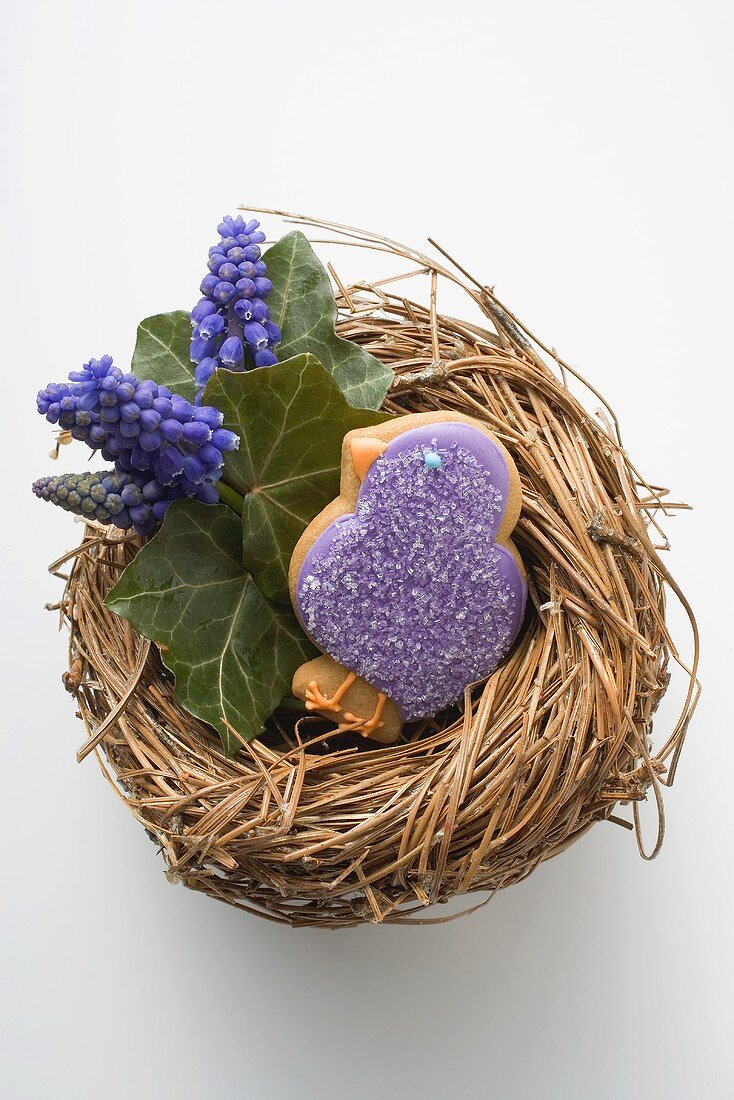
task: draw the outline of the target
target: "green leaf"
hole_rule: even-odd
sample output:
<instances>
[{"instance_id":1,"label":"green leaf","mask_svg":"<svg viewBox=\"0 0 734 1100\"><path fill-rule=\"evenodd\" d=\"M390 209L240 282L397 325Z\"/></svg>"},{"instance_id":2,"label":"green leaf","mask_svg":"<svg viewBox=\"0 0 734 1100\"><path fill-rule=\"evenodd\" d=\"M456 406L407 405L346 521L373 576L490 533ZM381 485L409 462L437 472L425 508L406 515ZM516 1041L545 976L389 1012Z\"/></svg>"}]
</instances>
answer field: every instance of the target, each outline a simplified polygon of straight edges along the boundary
<instances>
[{"instance_id":1,"label":"green leaf","mask_svg":"<svg viewBox=\"0 0 734 1100\"><path fill-rule=\"evenodd\" d=\"M351 404L361 408L378 409L384 400L393 377L392 370L358 345L337 336L334 330L337 314L333 291L328 275L305 236L300 231L294 231L277 242L264 255L273 289L268 299L272 320L281 327L283 340L276 350L281 361L301 353L311 352L333 376Z\"/></svg>"},{"instance_id":2,"label":"green leaf","mask_svg":"<svg viewBox=\"0 0 734 1100\"><path fill-rule=\"evenodd\" d=\"M260 590L271 599L289 603L287 578L290 555L304 528L339 492L342 439L348 430L384 422L390 418L387 414L350 407L331 374L311 355L301 355L274 366L245 372L216 371L206 388L204 400L224 413L224 425L242 438L239 450L225 456L224 480L243 495L243 555Z\"/></svg>"},{"instance_id":3,"label":"green leaf","mask_svg":"<svg viewBox=\"0 0 734 1100\"><path fill-rule=\"evenodd\" d=\"M223 717L247 740L259 735L267 718L290 687L294 670L314 652L291 611L266 600L242 565L240 517L224 505L207 505L184 499L170 505L159 533L139 551L107 598L106 605L125 618L141 633L163 647L162 659L176 678L176 697L184 708L219 730L226 753L236 752L238 743L223 724Z\"/></svg>"},{"instance_id":4,"label":"green leaf","mask_svg":"<svg viewBox=\"0 0 734 1100\"><path fill-rule=\"evenodd\" d=\"M189 352L191 337L191 326L188 312L179 310L146 318L138 326L136 343L132 358L131 371L141 380L151 380L170 389L188 400L193 400L197 390L194 380L195 365L190 361Z\"/></svg>"}]
</instances>

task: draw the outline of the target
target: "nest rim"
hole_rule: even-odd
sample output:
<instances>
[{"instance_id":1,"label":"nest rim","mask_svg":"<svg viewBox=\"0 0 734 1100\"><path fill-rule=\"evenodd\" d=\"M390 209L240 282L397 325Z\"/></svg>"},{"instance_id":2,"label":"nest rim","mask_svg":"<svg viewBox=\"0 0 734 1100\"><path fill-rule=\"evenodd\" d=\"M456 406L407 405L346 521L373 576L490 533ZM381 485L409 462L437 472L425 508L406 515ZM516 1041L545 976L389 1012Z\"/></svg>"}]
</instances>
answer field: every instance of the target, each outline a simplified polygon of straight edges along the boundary
<instances>
[{"instance_id":1,"label":"nest rim","mask_svg":"<svg viewBox=\"0 0 734 1100\"><path fill-rule=\"evenodd\" d=\"M67 582L59 611L70 632L67 689L75 695L88 736L77 757L94 754L113 788L154 839L165 857L168 877L249 912L295 926L344 927L370 923L436 923L461 915L425 916L426 907L466 894L471 911L560 852L601 819L634 829L641 856L654 859L665 836L662 788L671 785L698 696L698 633L692 609L662 561L651 536L668 506L662 491L647 484L623 450L618 421L601 394L528 331L487 289L443 252L451 267L378 235L277 211L266 211L331 234L330 242L377 250L416 266L415 276L429 280L426 304L403 296L405 274L377 282L346 285L329 264L336 287L340 335L361 344L395 369L394 383L383 407L396 414L444 409L480 417L499 437L515 459L523 485L523 511L514 535L529 574L529 614L509 659L482 684L467 690L460 710L410 728L396 745L367 745L335 738L327 721L277 712L268 737L245 744L233 759L222 754L217 733L179 707L169 675L153 645L102 604L105 595L141 544L137 538L88 524L81 545L49 567ZM671 659L681 667L688 683L679 717L661 745L651 744L652 716L668 685ZM438 290L444 279L463 289L491 326L491 330L438 313ZM693 658L683 663L665 622L667 592L681 601L691 626ZM652 789L658 812L658 831L649 851L643 841L638 807ZM568 386L571 375L605 408L604 419L595 422ZM632 821L614 813L619 802L632 804Z\"/></svg>"}]
</instances>

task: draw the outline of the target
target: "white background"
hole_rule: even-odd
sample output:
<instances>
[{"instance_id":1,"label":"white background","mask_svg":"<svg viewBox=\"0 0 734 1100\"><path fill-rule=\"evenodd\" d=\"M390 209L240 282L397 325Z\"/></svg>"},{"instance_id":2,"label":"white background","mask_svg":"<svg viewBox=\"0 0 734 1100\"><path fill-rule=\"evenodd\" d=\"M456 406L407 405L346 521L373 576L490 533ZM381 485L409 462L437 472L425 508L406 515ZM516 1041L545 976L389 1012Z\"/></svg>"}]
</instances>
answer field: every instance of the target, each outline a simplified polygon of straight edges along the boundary
<instances>
[{"instance_id":1,"label":"white background","mask_svg":"<svg viewBox=\"0 0 734 1100\"><path fill-rule=\"evenodd\" d=\"M2 1002L0 1091L10 1098L354 1097L718 1098L732 1095L732 711L731 592L732 15L729 0L396 3L100 2L4 1L0 67L3 177L2 420L4 518L2 604ZM49 429L34 412L34 391L94 355L129 360L137 321L149 313L192 306L219 216L246 202L305 211L377 229L419 246L434 234L602 390L620 415L628 448L648 477L696 507L669 520L670 565L699 613L704 643L704 693L667 806L667 842L657 862L642 863L630 833L605 824L472 918L433 928L365 928L343 933L295 931L250 918L166 882L156 850L104 783L93 761L74 763L83 731L60 684L66 648L43 604L61 592L45 567L80 534L70 517L33 499L30 480L52 470ZM669 728L676 708L671 698L658 713L659 737ZM61 459L68 470L88 463L82 447Z\"/></svg>"}]
</instances>

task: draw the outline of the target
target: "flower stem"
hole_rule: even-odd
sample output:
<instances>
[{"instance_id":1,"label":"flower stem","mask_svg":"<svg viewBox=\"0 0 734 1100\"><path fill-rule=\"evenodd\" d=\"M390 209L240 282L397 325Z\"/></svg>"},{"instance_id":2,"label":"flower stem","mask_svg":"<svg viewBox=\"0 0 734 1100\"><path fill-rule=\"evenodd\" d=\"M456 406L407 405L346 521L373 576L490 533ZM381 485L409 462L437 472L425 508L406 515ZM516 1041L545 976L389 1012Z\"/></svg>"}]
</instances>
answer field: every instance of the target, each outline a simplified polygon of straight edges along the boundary
<instances>
[{"instance_id":1,"label":"flower stem","mask_svg":"<svg viewBox=\"0 0 734 1100\"><path fill-rule=\"evenodd\" d=\"M228 506L238 514L242 515L244 507L244 497L225 482L221 480L217 482L216 487L219 493L221 501Z\"/></svg>"}]
</instances>

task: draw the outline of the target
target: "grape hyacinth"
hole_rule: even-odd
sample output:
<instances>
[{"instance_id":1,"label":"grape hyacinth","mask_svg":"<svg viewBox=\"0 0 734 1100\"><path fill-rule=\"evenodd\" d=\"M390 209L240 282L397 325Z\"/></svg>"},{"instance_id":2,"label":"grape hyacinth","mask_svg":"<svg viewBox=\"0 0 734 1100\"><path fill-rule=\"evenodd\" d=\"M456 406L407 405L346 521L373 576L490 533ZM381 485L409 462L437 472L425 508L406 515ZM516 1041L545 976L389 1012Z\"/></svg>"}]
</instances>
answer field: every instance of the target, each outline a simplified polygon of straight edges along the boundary
<instances>
[{"instance_id":1,"label":"grape hyacinth","mask_svg":"<svg viewBox=\"0 0 734 1100\"><path fill-rule=\"evenodd\" d=\"M201 392L216 368L222 366L231 370L240 371L253 366L270 366L278 361L273 349L281 340L280 329L271 319L265 300L272 290L259 245L266 239L256 219L245 222L241 216L225 216L218 228L220 242L209 249L208 272L199 287L203 296L191 312L192 334L190 357L196 365L195 380L200 389L196 402L201 401Z\"/></svg>"},{"instance_id":2,"label":"grape hyacinth","mask_svg":"<svg viewBox=\"0 0 734 1100\"><path fill-rule=\"evenodd\" d=\"M182 495L181 487L162 487L151 474L118 472L101 470L95 473L89 472L39 478L31 487L38 498L51 502L72 513L106 524L113 524L124 529L131 527L140 535L149 534L161 520L170 501Z\"/></svg>"},{"instance_id":3,"label":"grape hyacinth","mask_svg":"<svg viewBox=\"0 0 734 1100\"><path fill-rule=\"evenodd\" d=\"M69 373L69 383L51 383L37 395L37 409L49 422L69 431L73 438L84 441L93 450L99 450L106 460L114 462L117 474L146 475L145 483L152 503L163 505L176 496L192 497L206 503L214 503L220 498L216 486L223 468L223 453L237 449L239 441L237 434L222 428L222 413L210 406L195 406L166 387L150 381L140 381L131 373L126 374L113 365L111 356L104 356L99 360L92 359L79 371Z\"/></svg>"}]
</instances>

